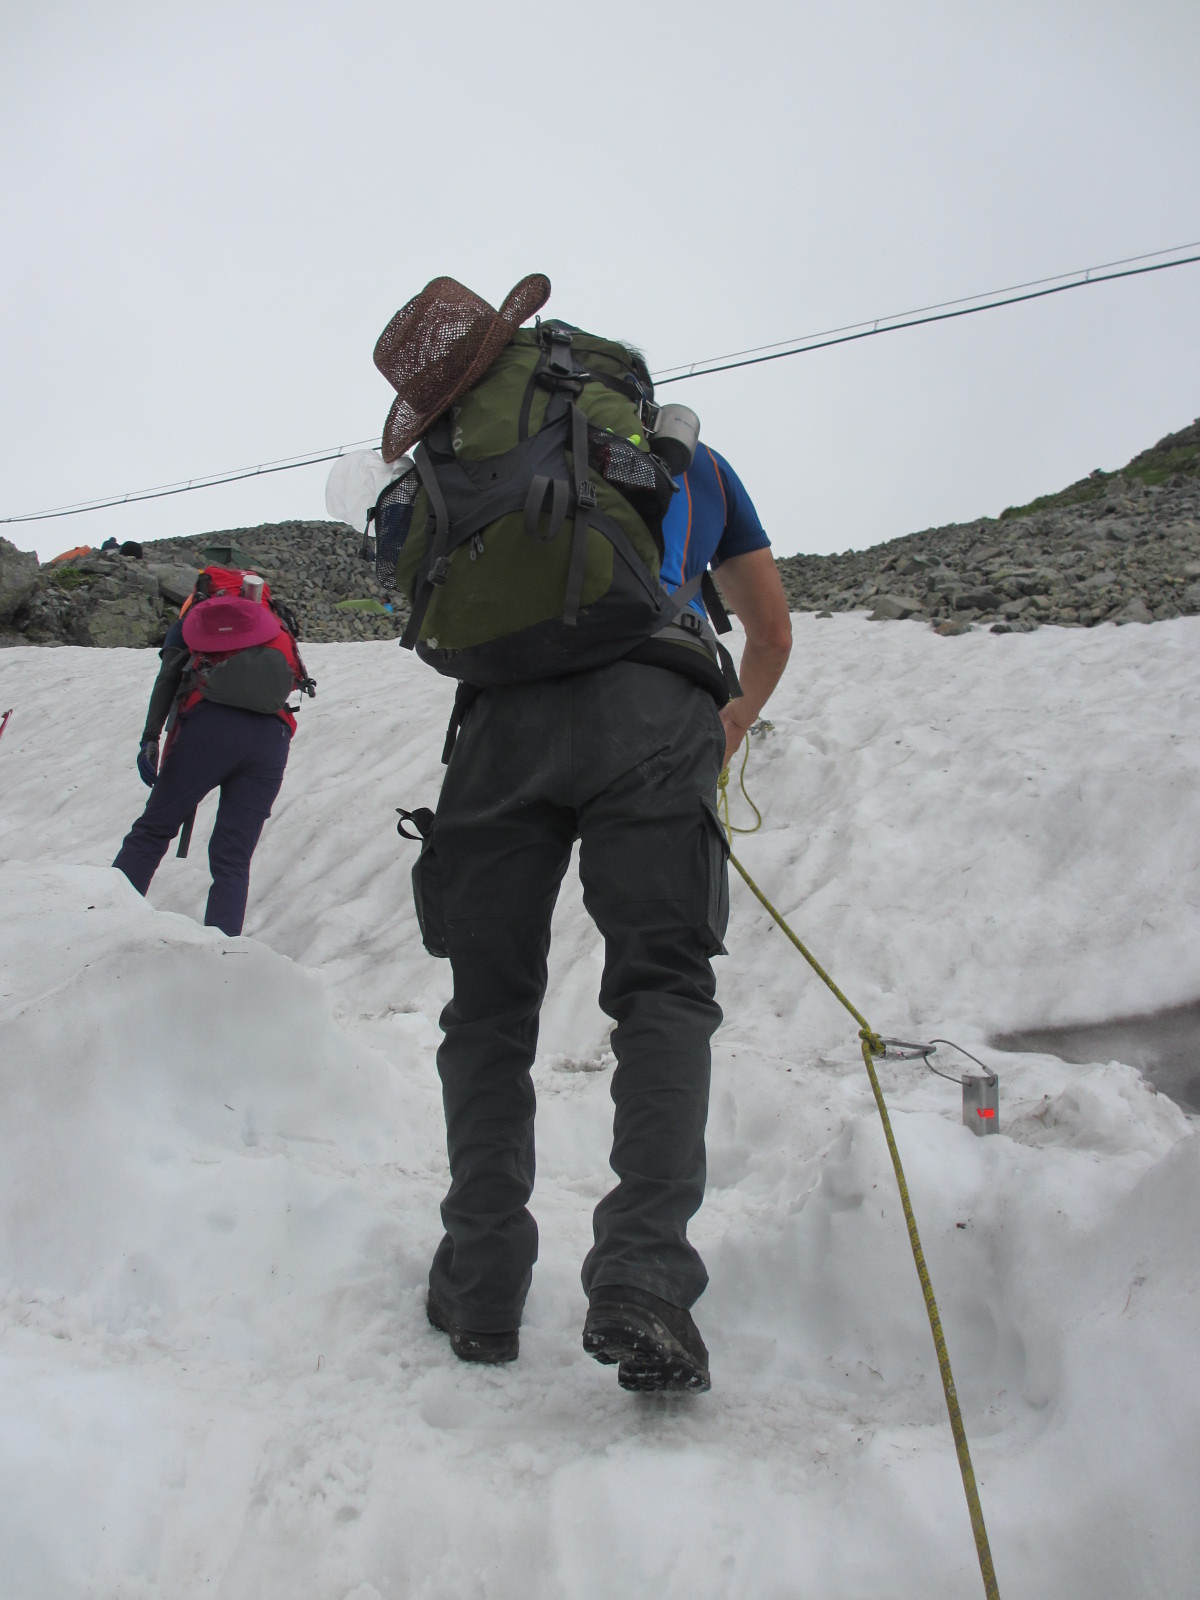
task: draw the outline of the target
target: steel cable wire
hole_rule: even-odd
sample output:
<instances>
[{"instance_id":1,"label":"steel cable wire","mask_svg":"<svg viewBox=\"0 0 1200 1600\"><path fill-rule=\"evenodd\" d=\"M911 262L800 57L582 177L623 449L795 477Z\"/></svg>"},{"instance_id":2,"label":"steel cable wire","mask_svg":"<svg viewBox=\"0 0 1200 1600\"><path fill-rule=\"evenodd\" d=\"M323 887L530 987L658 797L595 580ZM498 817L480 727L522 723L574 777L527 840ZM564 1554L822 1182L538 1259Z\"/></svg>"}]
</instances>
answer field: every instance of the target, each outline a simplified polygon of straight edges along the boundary
<instances>
[{"instance_id":1,"label":"steel cable wire","mask_svg":"<svg viewBox=\"0 0 1200 1600\"><path fill-rule=\"evenodd\" d=\"M1063 276L1074 281L1030 280L1034 284L1051 284L1018 293L1025 285L996 292L996 297L969 305L977 296L937 304L952 309L922 308L922 313L907 313L855 324L786 344L786 348L759 346L711 361L694 362L684 370L673 366L653 375L657 387L826 349L909 328L956 319L1115 280L1141 276L1200 261L1200 253L1112 272L1098 266ZM205 475L170 485L0 518L0 526L54 519L187 493L333 461L350 450L375 444L373 437L320 451L245 468ZM1151 252L1125 260L1138 261L1168 252ZM1200 245L1177 247L1200 250Z\"/></svg>"}]
</instances>

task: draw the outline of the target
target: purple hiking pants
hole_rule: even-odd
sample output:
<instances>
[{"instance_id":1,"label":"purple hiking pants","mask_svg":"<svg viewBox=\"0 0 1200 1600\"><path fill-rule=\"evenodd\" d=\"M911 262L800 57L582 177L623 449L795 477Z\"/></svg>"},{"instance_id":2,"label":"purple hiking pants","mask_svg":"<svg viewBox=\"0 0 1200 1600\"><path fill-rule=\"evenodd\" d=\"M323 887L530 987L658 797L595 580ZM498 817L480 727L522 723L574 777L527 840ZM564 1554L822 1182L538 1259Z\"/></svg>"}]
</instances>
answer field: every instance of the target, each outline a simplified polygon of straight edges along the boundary
<instances>
[{"instance_id":1,"label":"purple hiking pants","mask_svg":"<svg viewBox=\"0 0 1200 1600\"><path fill-rule=\"evenodd\" d=\"M231 936L241 933L247 900L251 857L282 782L289 751L290 731L280 718L205 701L185 715L143 812L125 838L113 865L123 871L135 888L144 895L168 847L195 806L211 789L220 787L218 811L208 848L212 882L204 921Z\"/></svg>"}]
</instances>

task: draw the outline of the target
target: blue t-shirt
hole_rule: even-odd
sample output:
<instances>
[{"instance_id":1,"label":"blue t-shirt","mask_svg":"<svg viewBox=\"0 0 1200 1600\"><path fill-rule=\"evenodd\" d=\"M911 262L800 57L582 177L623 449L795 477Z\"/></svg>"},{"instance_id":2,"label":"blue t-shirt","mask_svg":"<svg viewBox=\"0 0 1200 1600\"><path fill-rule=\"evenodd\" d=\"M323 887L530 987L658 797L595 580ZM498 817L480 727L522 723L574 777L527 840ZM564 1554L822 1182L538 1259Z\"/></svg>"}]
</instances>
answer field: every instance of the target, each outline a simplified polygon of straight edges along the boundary
<instances>
[{"instance_id":1,"label":"blue t-shirt","mask_svg":"<svg viewBox=\"0 0 1200 1600\"><path fill-rule=\"evenodd\" d=\"M664 555L660 576L664 586L671 591L710 565L715 566L732 557L770 546L750 496L728 462L718 453L700 443L690 469L674 481L679 485L663 521ZM704 612L698 597L691 602L693 608Z\"/></svg>"}]
</instances>

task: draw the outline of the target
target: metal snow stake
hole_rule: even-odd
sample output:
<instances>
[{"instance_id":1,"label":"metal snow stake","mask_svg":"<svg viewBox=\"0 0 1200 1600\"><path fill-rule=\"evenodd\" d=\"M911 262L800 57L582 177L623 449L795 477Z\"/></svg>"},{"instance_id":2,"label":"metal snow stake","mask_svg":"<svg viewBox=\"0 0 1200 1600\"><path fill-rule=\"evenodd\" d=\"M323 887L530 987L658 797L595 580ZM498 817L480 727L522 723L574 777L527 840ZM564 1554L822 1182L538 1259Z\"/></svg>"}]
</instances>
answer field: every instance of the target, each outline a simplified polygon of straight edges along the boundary
<instances>
[{"instance_id":1,"label":"metal snow stake","mask_svg":"<svg viewBox=\"0 0 1200 1600\"><path fill-rule=\"evenodd\" d=\"M999 1077L964 1048L946 1039L934 1039L927 1044L884 1038L884 1058L900 1060L921 1059L928 1068L937 1075L960 1084L962 1089L962 1121L977 1137L999 1132ZM981 1069L982 1076L973 1074L957 1077L934 1066L930 1058L934 1055L938 1044L946 1045L964 1055Z\"/></svg>"}]
</instances>

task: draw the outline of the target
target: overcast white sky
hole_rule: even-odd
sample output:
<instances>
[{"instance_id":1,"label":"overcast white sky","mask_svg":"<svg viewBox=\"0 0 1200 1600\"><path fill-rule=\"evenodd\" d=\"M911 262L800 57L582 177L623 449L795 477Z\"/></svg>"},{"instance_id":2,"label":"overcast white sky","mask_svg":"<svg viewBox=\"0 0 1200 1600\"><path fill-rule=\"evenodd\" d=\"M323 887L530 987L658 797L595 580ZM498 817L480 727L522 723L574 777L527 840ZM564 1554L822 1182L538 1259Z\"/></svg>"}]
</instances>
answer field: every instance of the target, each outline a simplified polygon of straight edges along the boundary
<instances>
[{"instance_id":1,"label":"overcast white sky","mask_svg":"<svg viewBox=\"0 0 1200 1600\"><path fill-rule=\"evenodd\" d=\"M397 307L437 273L455 275L496 304L523 273L544 270L555 288L547 313L641 345L656 368L1200 238L1200 6L1193 0L944 0L606 5L341 3L0 3L0 517L377 437L392 393L370 361L375 338ZM924 527L989 513L1123 460L1200 414L1200 264L686 384L666 392L700 412L704 434L739 470L780 553L857 548ZM1 532L46 557L70 546L324 515L324 465L249 483Z\"/></svg>"}]
</instances>

